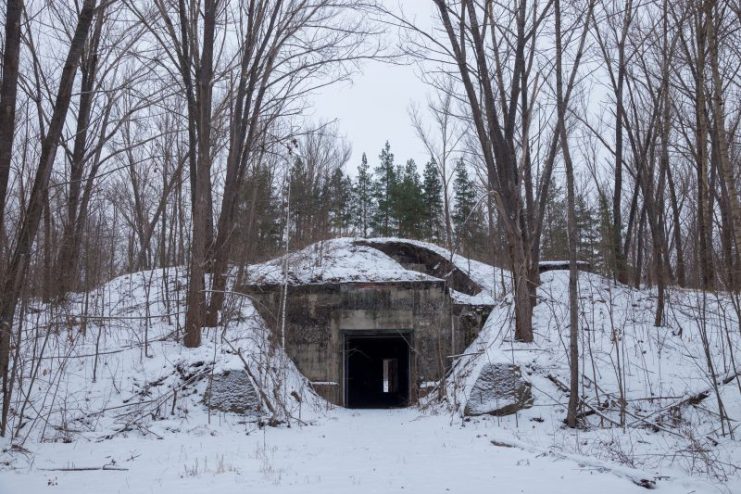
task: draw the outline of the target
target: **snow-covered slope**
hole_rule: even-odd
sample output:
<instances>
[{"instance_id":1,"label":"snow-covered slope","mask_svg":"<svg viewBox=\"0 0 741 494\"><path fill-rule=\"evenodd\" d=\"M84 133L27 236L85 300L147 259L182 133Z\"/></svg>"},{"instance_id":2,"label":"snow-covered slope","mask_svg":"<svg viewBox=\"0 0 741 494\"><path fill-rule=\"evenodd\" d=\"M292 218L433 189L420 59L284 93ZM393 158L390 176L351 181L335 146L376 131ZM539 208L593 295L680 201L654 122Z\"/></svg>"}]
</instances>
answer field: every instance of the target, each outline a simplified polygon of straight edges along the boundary
<instances>
[{"instance_id":1,"label":"snow-covered slope","mask_svg":"<svg viewBox=\"0 0 741 494\"><path fill-rule=\"evenodd\" d=\"M25 308L19 386L14 392L12 436L0 440L0 494L44 491L69 492L389 492L570 492L639 493L642 479L665 492L741 492L741 445L736 428L741 415L741 388L734 378L719 386L719 395L735 435L723 434L703 343L705 340L719 383L731 375L741 356L741 329L728 297L670 289L666 327L653 327L654 292L621 286L594 274L580 274L582 377L585 428L575 431L563 427L567 395L557 383L568 383L568 335L567 272L544 272L535 314L535 344L512 342L513 318L508 273L422 242L408 241L446 257L485 289L481 292L496 305L479 337L455 364L445 385L445 401L431 401L409 410L364 411L336 409L317 397L277 346L248 298L232 292L226 298L227 327L204 329L202 347L190 350L180 345L186 285L182 269L155 270L123 276L88 294L74 294L63 308L34 303ZM420 280L430 276L406 268L376 249L339 238L290 255L288 266L294 282ZM464 417L462 411L479 370L492 361L518 364L533 387L534 407L506 417ZM244 368L246 363L263 394L264 413L259 417L209 411L202 400L211 375ZM249 268L250 280L282 283L282 259ZM709 390L705 398L678 406L672 405ZM282 422L278 428L260 426L272 419Z\"/></svg>"},{"instance_id":2,"label":"snow-covered slope","mask_svg":"<svg viewBox=\"0 0 741 494\"><path fill-rule=\"evenodd\" d=\"M534 315L535 344L523 344L512 340L514 317L512 306L506 298L495 307L479 336L453 368L447 387L447 403L461 415L480 370L488 363L506 363L520 366L533 388L535 406L514 416L496 419L504 428L521 429L522 422L533 424L513 435L532 444L579 452L608 461L617 461L661 472L692 472L719 478L738 478L741 459L738 424L741 419L741 384L737 373L741 359L741 330L731 299L727 296L675 289L669 291L665 326L654 327L655 293L647 289L638 290L617 284L596 274L580 273L580 382L583 407L583 430L577 434L563 427L568 397L569 370L568 353L569 340L568 271L552 271L543 273ZM714 391L714 380L718 385L720 402L728 419L721 424L718 399ZM708 355L716 377L711 379Z\"/></svg>"},{"instance_id":3,"label":"snow-covered slope","mask_svg":"<svg viewBox=\"0 0 741 494\"><path fill-rule=\"evenodd\" d=\"M483 288L482 292L473 298L465 299L465 294L458 293L466 303L478 303L489 304L503 295L505 291L510 290L511 280L510 272L466 257L434 244L417 240L392 237L367 238L369 243L391 243L400 242L405 243L429 250L448 260L458 269Z\"/></svg>"},{"instance_id":4,"label":"snow-covered slope","mask_svg":"<svg viewBox=\"0 0 741 494\"><path fill-rule=\"evenodd\" d=\"M249 300L234 295L227 298L227 325L216 328L203 328L202 345L196 349L187 349L181 344L186 283L183 269L160 269L122 276L87 295L74 293L63 307L30 306L24 315L23 352L20 359L21 387L14 393L12 430L17 430L14 444L23 445L30 442L87 441L134 432L159 437L166 432L209 423L212 417L203 402L203 394L212 376L226 371L244 369L248 364L255 386L271 391L262 397L262 420L288 420L301 414L305 420L319 406L326 407L325 403L313 394L305 381L279 347L271 343L269 332Z\"/></svg>"}]
</instances>

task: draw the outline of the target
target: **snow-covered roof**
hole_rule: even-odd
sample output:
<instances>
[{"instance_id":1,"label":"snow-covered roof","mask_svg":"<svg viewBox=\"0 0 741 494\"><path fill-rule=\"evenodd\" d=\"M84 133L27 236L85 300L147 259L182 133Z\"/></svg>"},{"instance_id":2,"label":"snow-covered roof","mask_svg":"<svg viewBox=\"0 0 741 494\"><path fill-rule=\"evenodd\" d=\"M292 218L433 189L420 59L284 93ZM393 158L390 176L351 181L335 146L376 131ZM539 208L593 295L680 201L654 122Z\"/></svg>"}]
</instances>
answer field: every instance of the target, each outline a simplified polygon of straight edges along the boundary
<instances>
[{"instance_id":1,"label":"snow-covered roof","mask_svg":"<svg viewBox=\"0 0 741 494\"><path fill-rule=\"evenodd\" d=\"M416 269L409 264L405 265L384 251L383 245L397 245L412 246L421 252L426 251L452 265L459 274L469 280L475 289L466 293L450 288L451 296L455 304L480 305L494 305L494 283L501 275L501 270L467 258L430 243L400 238L390 237L365 239L357 238L340 238L317 242L303 249L260 264L252 265L247 268L246 284L257 285L281 285L284 281L284 261L287 261L287 281L290 286L342 283L439 282L443 282L444 275L430 270Z\"/></svg>"},{"instance_id":2,"label":"snow-covered roof","mask_svg":"<svg viewBox=\"0 0 741 494\"><path fill-rule=\"evenodd\" d=\"M252 265L247 268L247 283L271 285L284 283L284 261L287 261L288 283L292 285L361 282L419 282L440 281L440 279L421 272L406 268L389 256L375 248L357 243L351 238L339 238L315 243L299 251L291 253L261 264Z\"/></svg>"}]
</instances>

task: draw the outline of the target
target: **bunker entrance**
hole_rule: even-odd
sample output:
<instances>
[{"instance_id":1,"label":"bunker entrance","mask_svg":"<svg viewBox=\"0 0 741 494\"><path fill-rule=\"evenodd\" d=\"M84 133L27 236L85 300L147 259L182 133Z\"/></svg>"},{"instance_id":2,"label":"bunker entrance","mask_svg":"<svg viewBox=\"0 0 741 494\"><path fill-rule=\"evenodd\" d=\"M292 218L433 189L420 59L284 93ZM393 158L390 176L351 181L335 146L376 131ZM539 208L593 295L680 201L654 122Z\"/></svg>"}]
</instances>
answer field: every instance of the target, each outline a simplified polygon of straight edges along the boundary
<instances>
[{"instance_id":1,"label":"bunker entrance","mask_svg":"<svg viewBox=\"0 0 741 494\"><path fill-rule=\"evenodd\" d=\"M407 338L400 336L375 335L349 336L345 336L345 353L346 357L345 378L346 406L350 408L386 408L407 406L409 402L409 344Z\"/></svg>"}]
</instances>

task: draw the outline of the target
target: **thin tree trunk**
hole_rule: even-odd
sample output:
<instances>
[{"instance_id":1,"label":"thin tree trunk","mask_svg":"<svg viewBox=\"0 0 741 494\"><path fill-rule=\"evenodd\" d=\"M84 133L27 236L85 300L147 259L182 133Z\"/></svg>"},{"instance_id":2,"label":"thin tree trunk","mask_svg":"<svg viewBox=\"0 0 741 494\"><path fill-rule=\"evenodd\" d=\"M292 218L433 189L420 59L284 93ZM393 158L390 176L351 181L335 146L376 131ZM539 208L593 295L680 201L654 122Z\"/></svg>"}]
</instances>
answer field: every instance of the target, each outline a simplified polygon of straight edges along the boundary
<instances>
[{"instance_id":1,"label":"thin tree trunk","mask_svg":"<svg viewBox=\"0 0 741 494\"><path fill-rule=\"evenodd\" d=\"M96 0L85 0L78 17L77 25L61 75L53 113L46 135L42 141L40 158L27 208L18 232L16 246L2 281L3 290L0 294L0 369L3 379L3 395L2 416L0 422L0 435L5 435L10 404L10 384L8 380L10 338L17 302L22 289L43 210L43 204L55 158L57 148L69 106L77 69L81 55L94 15Z\"/></svg>"},{"instance_id":2,"label":"thin tree trunk","mask_svg":"<svg viewBox=\"0 0 741 494\"><path fill-rule=\"evenodd\" d=\"M741 271L741 263L737 262L741 251L741 205L729 153L729 148L725 125L725 114L723 94L723 83L720 76L719 59L719 43L716 33L713 15L716 5L716 0L706 0L705 5L705 11L707 31L707 39L710 51L710 63L713 85L712 102L715 119L714 132L720 176L726 188L729 214L731 219L731 229L736 248L736 267ZM731 278L737 285L730 288L738 288L741 278L741 272L731 273ZM728 267L733 268L733 263Z\"/></svg>"},{"instance_id":3,"label":"thin tree trunk","mask_svg":"<svg viewBox=\"0 0 741 494\"><path fill-rule=\"evenodd\" d=\"M622 283L626 283L628 278L626 258L622 246L622 201L623 149L623 137L624 111L623 94L627 68L626 66L625 47L629 28L632 21L632 0L627 0L625 7L622 30L618 46L618 68L616 92L615 135L615 180L613 198L613 253L615 260L616 279Z\"/></svg>"},{"instance_id":4,"label":"thin tree trunk","mask_svg":"<svg viewBox=\"0 0 741 494\"><path fill-rule=\"evenodd\" d=\"M56 280L54 291L50 296L63 297L68 290L76 288L73 280L77 275L78 253L80 241L75 238L76 232L82 230L78 225L79 220L83 222L87 219L80 216L83 175L86 162L85 155L88 148L88 134L93 103L95 95L94 90L97 78L98 60L98 52L105 13L105 9L101 5L96 14L96 21L90 37L90 42L81 57L81 77L79 103L75 136L71 159L67 211L67 217L64 223L56 266Z\"/></svg>"},{"instance_id":5,"label":"thin tree trunk","mask_svg":"<svg viewBox=\"0 0 741 494\"><path fill-rule=\"evenodd\" d=\"M20 23L22 12L24 8L23 0L7 0L6 5L5 36L2 71L2 84L0 88L0 230L2 230L4 222L4 213L12 155L13 142L15 133L15 120L18 74L21 33Z\"/></svg>"},{"instance_id":6,"label":"thin tree trunk","mask_svg":"<svg viewBox=\"0 0 741 494\"><path fill-rule=\"evenodd\" d=\"M557 111L559 123L561 148L565 164L567 183L567 221L569 253L569 282L570 338L569 350L570 380L569 400L567 411L567 425L572 428L577 427L577 414L579 402L579 391L578 308L578 300L577 239L578 231L576 215L574 173L565 120L566 108L563 96L562 54L561 23L561 9L560 0L555 0L554 10L555 18L556 70ZM592 15L587 15L585 19L589 19Z\"/></svg>"},{"instance_id":7,"label":"thin tree trunk","mask_svg":"<svg viewBox=\"0 0 741 494\"><path fill-rule=\"evenodd\" d=\"M707 149L706 138L708 134L706 111L705 78L706 44L707 25L709 21L702 10L696 13L696 43L697 57L695 63L696 78L695 82L696 158L697 174L698 178L697 189L698 252L701 278L701 288L706 290L712 289L714 282L714 275L712 259L710 192L708 174Z\"/></svg>"}]
</instances>

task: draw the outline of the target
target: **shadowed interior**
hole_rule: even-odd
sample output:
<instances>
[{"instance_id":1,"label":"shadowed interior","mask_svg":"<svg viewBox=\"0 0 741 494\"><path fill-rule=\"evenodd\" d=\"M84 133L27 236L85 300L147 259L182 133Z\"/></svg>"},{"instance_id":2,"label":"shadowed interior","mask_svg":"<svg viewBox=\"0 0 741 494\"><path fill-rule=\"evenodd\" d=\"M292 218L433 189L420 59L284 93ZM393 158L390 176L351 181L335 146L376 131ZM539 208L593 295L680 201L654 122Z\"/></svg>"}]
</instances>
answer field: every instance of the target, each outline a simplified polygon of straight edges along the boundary
<instances>
[{"instance_id":1,"label":"shadowed interior","mask_svg":"<svg viewBox=\"0 0 741 494\"><path fill-rule=\"evenodd\" d=\"M409 344L405 336L368 335L364 336L345 336L346 360L346 388L347 398L346 403L349 408L376 408L401 407L409 405Z\"/></svg>"}]
</instances>

